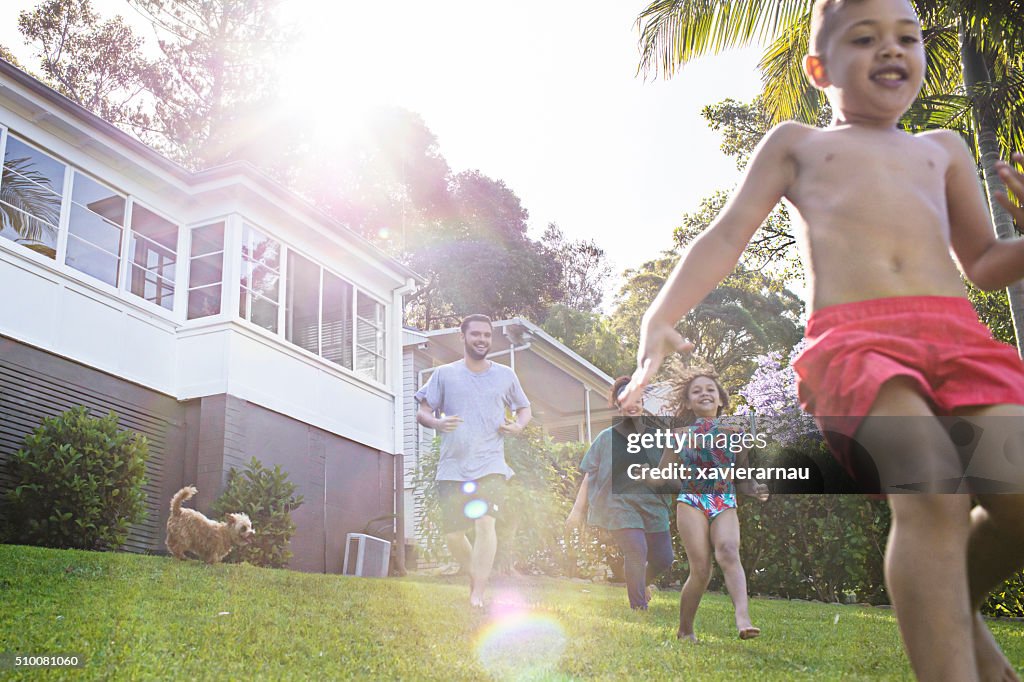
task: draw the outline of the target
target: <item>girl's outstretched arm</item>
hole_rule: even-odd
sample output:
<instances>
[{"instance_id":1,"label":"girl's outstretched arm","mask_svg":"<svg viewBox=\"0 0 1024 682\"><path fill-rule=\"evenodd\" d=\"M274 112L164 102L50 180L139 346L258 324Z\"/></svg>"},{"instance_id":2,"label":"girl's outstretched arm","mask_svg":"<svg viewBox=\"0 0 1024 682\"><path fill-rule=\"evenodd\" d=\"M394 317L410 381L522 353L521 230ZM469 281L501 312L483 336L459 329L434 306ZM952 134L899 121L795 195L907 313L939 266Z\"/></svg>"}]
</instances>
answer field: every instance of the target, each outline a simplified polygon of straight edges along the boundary
<instances>
[{"instance_id":1,"label":"girl's outstretched arm","mask_svg":"<svg viewBox=\"0 0 1024 682\"><path fill-rule=\"evenodd\" d=\"M732 271L753 234L787 191L795 175L795 164L791 150L797 137L805 133L808 127L795 123L785 123L777 126L765 136L754 152L746 172L737 190L713 223L690 245L643 317L641 327L636 370L620 402L626 407L639 400L643 388L650 383L667 355L673 352L689 352L694 347L675 330L675 325Z\"/></svg>"}]
</instances>

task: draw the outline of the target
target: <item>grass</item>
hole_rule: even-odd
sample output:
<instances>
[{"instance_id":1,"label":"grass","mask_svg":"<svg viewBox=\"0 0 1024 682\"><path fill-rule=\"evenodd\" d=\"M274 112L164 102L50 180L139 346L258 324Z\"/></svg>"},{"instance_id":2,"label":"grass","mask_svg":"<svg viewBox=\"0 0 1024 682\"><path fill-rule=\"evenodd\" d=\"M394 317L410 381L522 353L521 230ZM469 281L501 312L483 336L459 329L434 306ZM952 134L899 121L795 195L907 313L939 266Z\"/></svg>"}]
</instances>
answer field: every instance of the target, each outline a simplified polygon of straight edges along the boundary
<instances>
[{"instance_id":1,"label":"grass","mask_svg":"<svg viewBox=\"0 0 1024 682\"><path fill-rule=\"evenodd\" d=\"M460 579L417 577L383 580L309 574L236 565L209 566L165 558L0 545L0 652L82 655L86 663L82 670L0 671L3 679L253 679L549 679L554 680L693 679L712 680L911 679L890 610L754 598L751 613L765 635L745 643L736 638L727 596L706 594L697 621L702 644L685 646L675 640L678 592L659 592L648 614L629 612L623 588L547 578L500 579L494 589L495 603L489 615L468 610L468 588ZM992 622L992 628L1013 662L1024 662L1024 623Z\"/></svg>"}]
</instances>

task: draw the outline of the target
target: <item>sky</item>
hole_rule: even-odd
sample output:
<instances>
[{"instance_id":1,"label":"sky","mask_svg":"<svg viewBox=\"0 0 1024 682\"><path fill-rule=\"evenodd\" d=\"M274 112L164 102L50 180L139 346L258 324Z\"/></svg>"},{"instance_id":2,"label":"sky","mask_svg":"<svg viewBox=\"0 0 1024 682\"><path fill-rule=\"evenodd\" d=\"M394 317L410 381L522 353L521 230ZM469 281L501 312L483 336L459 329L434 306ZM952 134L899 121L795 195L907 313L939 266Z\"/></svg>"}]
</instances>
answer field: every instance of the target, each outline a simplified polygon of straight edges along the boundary
<instances>
[{"instance_id":1,"label":"sky","mask_svg":"<svg viewBox=\"0 0 1024 682\"><path fill-rule=\"evenodd\" d=\"M699 110L728 97L749 102L760 90L756 47L694 62L669 81L638 75L638 31L634 21L649 0L520 0L512 4L490 0L459 0L319 3L314 0L285 0L282 17L303 33L292 58L306 77L289 79L289 87L325 117L324 129L343 136L364 109L394 104L418 113L438 139L440 150L454 172L473 169L506 182L529 212L530 236L538 239L548 223L555 222L570 239L591 239L604 248L616 273L655 257L671 245L671 234L683 214L696 210L702 198L739 180L734 161L719 150L720 137L708 128ZM36 6L34 0L0 1L0 41L31 66L31 48L24 46L16 27L18 11ZM150 40L153 34L125 0L93 0L93 7L104 17L121 14Z\"/></svg>"}]
</instances>

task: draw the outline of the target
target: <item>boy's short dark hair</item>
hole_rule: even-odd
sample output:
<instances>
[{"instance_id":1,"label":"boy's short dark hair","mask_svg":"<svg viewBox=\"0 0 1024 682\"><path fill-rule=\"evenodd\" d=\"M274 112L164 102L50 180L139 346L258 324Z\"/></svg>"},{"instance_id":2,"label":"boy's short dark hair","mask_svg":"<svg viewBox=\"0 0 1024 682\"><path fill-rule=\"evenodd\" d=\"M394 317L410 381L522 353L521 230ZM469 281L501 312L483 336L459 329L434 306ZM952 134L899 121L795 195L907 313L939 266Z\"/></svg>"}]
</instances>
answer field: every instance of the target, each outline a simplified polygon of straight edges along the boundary
<instances>
[{"instance_id":1,"label":"boy's short dark hair","mask_svg":"<svg viewBox=\"0 0 1024 682\"><path fill-rule=\"evenodd\" d=\"M808 47L808 53L817 56L822 56L831 32L834 28L834 18L844 6L862 0L815 0L811 13Z\"/></svg>"},{"instance_id":2,"label":"boy's short dark hair","mask_svg":"<svg viewBox=\"0 0 1024 682\"><path fill-rule=\"evenodd\" d=\"M475 322L484 322L493 328L492 320L487 316L483 314L471 314L463 319L460 325L460 330L464 335L470 323Z\"/></svg>"}]
</instances>

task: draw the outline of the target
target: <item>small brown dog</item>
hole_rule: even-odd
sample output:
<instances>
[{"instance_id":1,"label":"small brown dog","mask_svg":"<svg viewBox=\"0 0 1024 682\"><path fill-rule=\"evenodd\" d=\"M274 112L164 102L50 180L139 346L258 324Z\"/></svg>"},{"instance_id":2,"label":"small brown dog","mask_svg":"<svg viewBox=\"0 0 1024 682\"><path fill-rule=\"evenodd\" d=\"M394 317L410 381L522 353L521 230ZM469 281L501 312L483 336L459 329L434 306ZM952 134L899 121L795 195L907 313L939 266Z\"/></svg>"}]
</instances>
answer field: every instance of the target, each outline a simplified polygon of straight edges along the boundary
<instances>
[{"instance_id":1,"label":"small brown dog","mask_svg":"<svg viewBox=\"0 0 1024 682\"><path fill-rule=\"evenodd\" d=\"M250 520L245 513L231 513L226 515L227 522L214 522L196 510L181 507L182 502L189 499L199 491L193 486L188 486L178 491L173 497L171 503L171 513L167 523L166 546L175 557L182 560L186 559L186 552L190 552L209 564L217 563L224 558L235 544L247 544L255 533Z\"/></svg>"}]
</instances>

